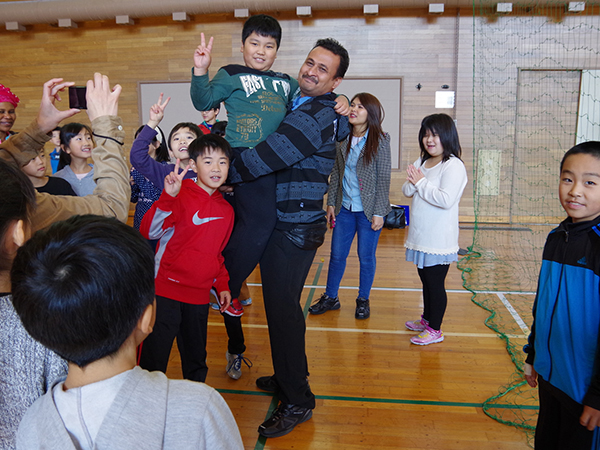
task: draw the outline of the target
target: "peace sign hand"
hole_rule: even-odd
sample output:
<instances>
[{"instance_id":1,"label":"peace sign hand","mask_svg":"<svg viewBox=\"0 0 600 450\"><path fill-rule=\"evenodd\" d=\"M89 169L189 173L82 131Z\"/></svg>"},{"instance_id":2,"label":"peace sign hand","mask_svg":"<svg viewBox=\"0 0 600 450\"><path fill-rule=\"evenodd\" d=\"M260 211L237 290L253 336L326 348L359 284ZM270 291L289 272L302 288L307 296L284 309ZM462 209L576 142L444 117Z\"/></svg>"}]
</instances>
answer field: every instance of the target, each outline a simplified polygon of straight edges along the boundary
<instances>
[{"instance_id":1,"label":"peace sign hand","mask_svg":"<svg viewBox=\"0 0 600 450\"><path fill-rule=\"evenodd\" d=\"M171 97L168 97L163 103L163 98L164 94L160 93L158 100L158 102L153 105L150 109L149 118L147 125L152 128L155 129L164 117L164 111L166 107L170 101Z\"/></svg>"},{"instance_id":2,"label":"peace sign hand","mask_svg":"<svg viewBox=\"0 0 600 450\"><path fill-rule=\"evenodd\" d=\"M203 75L207 73L210 66L212 60L211 55L213 43L213 36L209 40L208 45L206 45L205 37L204 33L201 33L201 43L196 49L194 53L194 75L199 76Z\"/></svg>"},{"instance_id":3,"label":"peace sign hand","mask_svg":"<svg viewBox=\"0 0 600 450\"><path fill-rule=\"evenodd\" d=\"M175 198L179 193L181 188L182 182L189 168L190 164L188 163L185 168L184 167L180 173L180 161L178 158L175 165L174 171L168 174L165 178L164 185L164 189L166 193Z\"/></svg>"}]
</instances>

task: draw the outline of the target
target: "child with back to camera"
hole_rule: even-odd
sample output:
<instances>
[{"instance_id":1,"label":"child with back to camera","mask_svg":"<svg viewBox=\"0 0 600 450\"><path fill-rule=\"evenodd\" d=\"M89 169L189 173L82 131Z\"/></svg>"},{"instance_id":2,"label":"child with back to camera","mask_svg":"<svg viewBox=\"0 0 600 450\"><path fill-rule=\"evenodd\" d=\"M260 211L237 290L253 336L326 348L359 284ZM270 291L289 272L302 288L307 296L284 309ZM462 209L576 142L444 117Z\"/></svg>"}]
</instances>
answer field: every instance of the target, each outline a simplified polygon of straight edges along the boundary
<instances>
[{"instance_id":1,"label":"child with back to camera","mask_svg":"<svg viewBox=\"0 0 600 450\"><path fill-rule=\"evenodd\" d=\"M61 144L62 151L70 156L70 164L54 174L55 177L63 178L70 183L73 189L78 196L85 196L93 194L96 184L94 180L94 169L93 165L88 163L88 159L91 158L92 150L95 146L92 135L92 130L86 125L79 123L70 123L63 126L60 132Z\"/></svg>"},{"instance_id":2,"label":"child with back to camera","mask_svg":"<svg viewBox=\"0 0 600 450\"><path fill-rule=\"evenodd\" d=\"M536 298L533 307L533 324L527 344L524 349L527 354L525 368L526 379L530 386L539 388L539 413L535 436L535 449L553 449L586 450L600 448L600 361L598 340L600 325L600 142L592 141L576 145L565 153L560 166L559 199L568 216L559 226L550 232L544 247Z\"/></svg>"},{"instance_id":3,"label":"child with back to camera","mask_svg":"<svg viewBox=\"0 0 600 450\"><path fill-rule=\"evenodd\" d=\"M226 181L231 153L230 145L221 137L213 134L206 134L191 142L189 149L189 163L197 176L197 181L183 180L188 168L179 173L179 160L173 171L165 179L165 188L162 194L142 220L140 231L147 239L160 239L156 253L156 268L155 281L157 297L157 320L153 332L141 348L140 365L149 370L166 371L173 342L177 337L184 378L204 382L208 371L206 363L206 343L210 290L214 286L218 293L222 312L228 307L231 300L228 283L229 279L222 254L233 227L233 208L225 201L218 188Z\"/></svg>"},{"instance_id":4,"label":"child with back to camera","mask_svg":"<svg viewBox=\"0 0 600 450\"><path fill-rule=\"evenodd\" d=\"M11 450L15 448L17 428L28 407L48 390L55 380L65 376L67 372L67 363L62 358L33 339L24 328L12 304L11 296L10 269L17 250L31 234L31 217L35 208L35 191L27 177L14 166L0 159L0 190L2 197L0 204L0 343L0 381L0 450Z\"/></svg>"},{"instance_id":5,"label":"child with back to camera","mask_svg":"<svg viewBox=\"0 0 600 450\"><path fill-rule=\"evenodd\" d=\"M447 295L445 289L445 280L451 263L458 260L458 246L459 225L458 220L459 202L467 182L467 175L465 167L461 159L461 148L454 120L446 114L433 114L423 119L419 133L420 156L414 164L407 166L407 179L402 188L404 195L413 198L411 208L411 221L406 242L406 260L416 264L423 287L424 311L420 319L406 322L405 325L410 331L421 332L410 339L411 343L418 345L427 345L444 341L444 336L441 327L447 304Z\"/></svg>"},{"instance_id":6,"label":"child with back to camera","mask_svg":"<svg viewBox=\"0 0 600 450\"><path fill-rule=\"evenodd\" d=\"M154 265L152 251L136 230L114 219L90 215L74 217L37 233L19 251L12 268L13 302L25 328L34 338L69 361L68 376L34 403L21 422L17 436L17 448L79 449L84 448L107 449L145 448L186 449L243 448L235 421L223 398L213 389L205 385L182 380L168 380L164 374L157 372L150 373L136 366L136 348L152 330L155 313L154 287L153 283Z\"/></svg>"}]
</instances>

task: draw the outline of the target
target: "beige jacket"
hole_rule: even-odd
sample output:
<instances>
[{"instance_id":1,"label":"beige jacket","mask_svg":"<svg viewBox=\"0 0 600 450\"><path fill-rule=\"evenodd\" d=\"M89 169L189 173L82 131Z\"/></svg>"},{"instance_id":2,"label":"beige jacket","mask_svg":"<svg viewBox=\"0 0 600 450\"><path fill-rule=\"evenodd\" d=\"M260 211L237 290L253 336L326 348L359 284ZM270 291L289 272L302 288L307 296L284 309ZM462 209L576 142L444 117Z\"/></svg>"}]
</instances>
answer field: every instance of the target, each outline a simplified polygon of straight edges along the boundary
<instances>
[{"instance_id":1,"label":"beige jacket","mask_svg":"<svg viewBox=\"0 0 600 450\"><path fill-rule=\"evenodd\" d=\"M55 196L45 193L37 193L37 207L32 219L33 232L54 223L78 214L95 214L115 217L125 223L128 218L130 192L129 171L122 145L125 135L120 117L114 116L102 116L92 121L92 128L96 145L92 152L94 163L94 180L97 185L93 194L85 197ZM22 167L37 156L38 152L51 137L42 132L35 121L25 129L0 145L0 158ZM108 139L99 136L113 138Z\"/></svg>"}]
</instances>

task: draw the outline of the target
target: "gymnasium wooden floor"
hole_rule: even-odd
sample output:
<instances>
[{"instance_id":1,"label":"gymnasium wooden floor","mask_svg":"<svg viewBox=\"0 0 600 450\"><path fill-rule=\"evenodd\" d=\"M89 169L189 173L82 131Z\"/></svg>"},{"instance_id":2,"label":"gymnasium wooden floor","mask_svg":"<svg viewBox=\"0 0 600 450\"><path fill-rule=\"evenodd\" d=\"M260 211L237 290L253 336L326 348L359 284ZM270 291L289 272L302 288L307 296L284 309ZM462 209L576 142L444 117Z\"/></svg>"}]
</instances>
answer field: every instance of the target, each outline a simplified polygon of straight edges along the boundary
<instances>
[{"instance_id":1,"label":"gymnasium wooden floor","mask_svg":"<svg viewBox=\"0 0 600 450\"><path fill-rule=\"evenodd\" d=\"M276 398L256 388L255 378L272 373L267 326L263 307L259 273L257 269L248 279L254 304L246 307L243 321L247 347L246 355L253 363L251 370L244 366L242 378L236 381L225 374L226 333L220 314L212 311L209 320L209 371L207 383L221 392L237 420L246 449L426 449L430 450L473 449L529 449L525 433L499 423L483 414L481 403L498 392L499 387L506 384L514 369L502 341L483 324L488 313L471 302L469 293L462 288L461 273L453 264L447 279L449 302L444 324L445 342L424 347L409 344L412 333L404 328L404 321L419 318L421 311L420 282L414 265L404 261L404 230L383 230L378 249L378 266L371 298L371 318L364 321L354 320L354 301L357 294L358 260L353 246L340 293L342 308L319 316L308 316L307 307L320 296L326 283L331 232L317 254L302 296L302 305L307 315L307 347L311 387L317 398L317 405L311 420L299 426L287 436L265 440L255 431L276 405ZM179 356L174 346L168 373L171 378L181 378ZM472 231L461 231L461 248L470 245Z\"/></svg>"}]
</instances>

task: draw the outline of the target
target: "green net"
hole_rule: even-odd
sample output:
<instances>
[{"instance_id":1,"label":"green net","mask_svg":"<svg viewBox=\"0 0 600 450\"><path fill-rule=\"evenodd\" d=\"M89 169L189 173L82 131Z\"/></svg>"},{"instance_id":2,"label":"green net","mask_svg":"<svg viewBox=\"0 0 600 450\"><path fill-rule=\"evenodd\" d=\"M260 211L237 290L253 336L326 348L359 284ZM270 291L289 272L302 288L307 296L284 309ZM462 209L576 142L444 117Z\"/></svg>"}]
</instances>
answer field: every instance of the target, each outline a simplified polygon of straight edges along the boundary
<instances>
[{"instance_id":1,"label":"green net","mask_svg":"<svg viewBox=\"0 0 600 450\"><path fill-rule=\"evenodd\" d=\"M473 301L491 313L486 323L504 340L516 369L513 375L496 395L486 400L484 408L486 414L501 422L523 429L531 440L537 417L537 392L526 385L522 373L524 355L522 351L531 323L531 311L544 242L549 231L565 217L557 196L559 163L565 151L579 142L600 139L600 6L584 3L584 12L568 12L569 3L547 3L543 5L513 5L510 14L496 13L496 5L474 3L473 23L473 78L474 208L475 216L474 237L470 252L460 263L465 287L473 292Z\"/></svg>"}]
</instances>

